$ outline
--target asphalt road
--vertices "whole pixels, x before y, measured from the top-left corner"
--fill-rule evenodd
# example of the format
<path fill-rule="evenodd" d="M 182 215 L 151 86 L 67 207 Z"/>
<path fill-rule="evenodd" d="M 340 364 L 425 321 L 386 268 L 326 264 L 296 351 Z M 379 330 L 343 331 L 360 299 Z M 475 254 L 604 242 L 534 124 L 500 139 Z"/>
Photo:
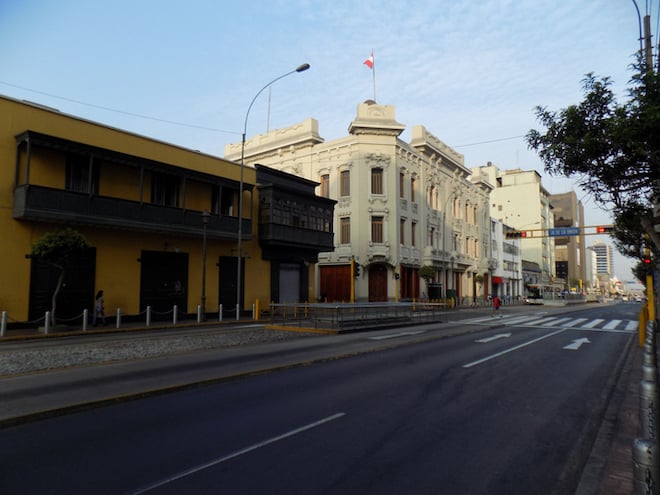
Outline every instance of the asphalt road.
<path fill-rule="evenodd" d="M 0 430 L 0 488 L 3 493 L 110 494 L 133 493 L 258 494 L 560 494 L 573 493 L 610 390 L 612 373 L 632 335 L 630 322 L 637 320 L 638 304 L 588 307 L 562 316 L 536 308 L 499 319 L 484 316 L 467 319 L 462 323 L 480 331 L 316 364 L 109 406 Z M 397 340 L 397 330 L 364 334 L 356 338 Z"/>

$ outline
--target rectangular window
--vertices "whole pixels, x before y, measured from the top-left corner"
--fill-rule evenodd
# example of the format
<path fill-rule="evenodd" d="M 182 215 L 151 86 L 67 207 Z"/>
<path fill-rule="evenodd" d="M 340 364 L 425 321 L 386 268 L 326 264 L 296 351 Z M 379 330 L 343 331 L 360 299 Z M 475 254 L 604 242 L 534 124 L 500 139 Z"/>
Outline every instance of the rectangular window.
<path fill-rule="evenodd" d="M 340 174 L 340 196 L 344 197 L 350 195 L 350 171 L 342 171 Z"/>
<path fill-rule="evenodd" d="M 350 244 L 350 217 L 341 217 L 340 220 L 340 244 Z"/>
<path fill-rule="evenodd" d="M 403 245 L 405 244 L 405 219 L 401 219 L 400 222 L 400 244 Z"/>
<path fill-rule="evenodd" d="M 371 239 L 373 243 L 383 243 L 383 216 L 371 216 Z"/>
<path fill-rule="evenodd" d="M 179 191 L 179 178 L 171 175 L 158 173 L 154 172 L 152 176 L 151 199 L 151 203 L 155 205 L 165 206 L 178 207 Z"/>
<path fill-rule="evenodd" d="M 320 196 L 328 198 L 329 196 L 329 174 L 325 174 L 320 177 Z"/>
<path fill-rule="evenodd" d="M 98 167 L 90 163 L 90 158 L 78 155 L 67 155 L 66 162 L 66 166 L 65 189 L 69 191 L 94 194 L 98 193 L 99 174 Z"/>
<path fill-rule="evenodd" d="M 371 172 L 371 193 L 374 194 L 379 194 L 379 195 L 383 194 L 383 168 L 373 168 Z"/>
<path fill-rule="evenodd" d="M 399 182 L 400 198 L 405 198 L 405 174 L 402 172 L 400 173 Z"/>
<path fill-rule="evenodd" d="M 417 223 L 413 221 L 411 224 L 411 246 L 413 246 L 413 248 L 416 244 L 416 231 Z"/>
<path fill-rule="evenodd" d="M 416 200 L 415 192 L 416 186 L 416 181 L 414 177 L 411 178 L 410 189 L 410 200 L 411 202 L 415 202 Z"/>

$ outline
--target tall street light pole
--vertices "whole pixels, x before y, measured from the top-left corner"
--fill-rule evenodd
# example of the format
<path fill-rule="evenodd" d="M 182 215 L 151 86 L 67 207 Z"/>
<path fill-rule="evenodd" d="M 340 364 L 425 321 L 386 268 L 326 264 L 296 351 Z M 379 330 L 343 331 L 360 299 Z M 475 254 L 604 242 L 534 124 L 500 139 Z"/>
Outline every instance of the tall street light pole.
<path fill-rule="evenodd" d="M 245 116 L 241 146 L 240 175 L 239 188 L 238 223 L 238 234 L 237 257 L 238 255 L 237 265 L 236 320 L 240 319 L 241 296 L 242 292 L 241 283 L 242 279 L 241 275 L 242 267 L 242 227 L 243 205 L 243 189 L 245 158 L 245 148 L 248 118 L 252 107 L 256 100 L 263 91 L 279 80 L 292 74 L 305 71 L 310 68 L 310 64 L 306 63 L 299 66 L 295 69 L 280 76 L 274 79 L 261 88 L 255 95 L 250 103 Z"/>

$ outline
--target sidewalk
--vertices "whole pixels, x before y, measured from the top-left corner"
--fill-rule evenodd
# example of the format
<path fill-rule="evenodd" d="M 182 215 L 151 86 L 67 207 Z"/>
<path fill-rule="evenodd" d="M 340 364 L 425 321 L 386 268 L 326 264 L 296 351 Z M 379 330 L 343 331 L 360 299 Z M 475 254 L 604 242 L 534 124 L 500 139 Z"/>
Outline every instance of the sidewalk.
<path fill-rule="evenodd" d="M 632 495 L 634 482 L 632 452 L 633 441 L 640 436 L 640 413 L 639 384 L 642 378 L 643 349 L 639 347 L 635 336 L 622 364 L 622 368 L 608 405 L 607 409 L 575 495 Z"/>

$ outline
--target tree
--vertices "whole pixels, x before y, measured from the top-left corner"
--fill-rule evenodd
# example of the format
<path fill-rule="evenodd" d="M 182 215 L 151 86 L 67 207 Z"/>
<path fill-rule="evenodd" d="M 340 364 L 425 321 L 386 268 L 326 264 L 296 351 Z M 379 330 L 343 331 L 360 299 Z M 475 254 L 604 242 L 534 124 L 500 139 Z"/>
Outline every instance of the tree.
<path fill-rule="evenodd" d="M 49 232 L 33 243 L 30 255 L 33 258 L 38 258 L 49 264 L 59 270 L 59 274 L 57 282 L 51 298 L 51 324 L 56 325 L 56 304 L 57 298 L 63 283 L 65 272 L 70 261 L 76 256 L 89 247 L 87 240 L 81 233 L 69 228 L 54 232 Z"/>
<path fill-rule="evenodd" d="M 617 227 L 614 234 L 617 241 L 617 248 L 625 254 L 641 258 L 640 244 L 645 233 L 652 243 L 656 254 L 660 251 L 660 239 L 653 227 L 653 205 L 660 178 L 660 78 L 654 71 L 645 71 L 642 59 L 634 67 L 638 70 L 630 81 L 629 100 L 623 105 L 617 104 L 609 78 L 598 78 L 589 73 L 583 80 L 584 101 L 555 113 L 540 106 L 536 108 L 536 116 L 545 129 L 545 133 L 530 129 L 526 137 L 529 147 L 537 152 L 548 174 L 577 178 L 579 186 L 592 195 L 596 203 L 607 210 L 612 209 Z"/>
<path fill-rule="evenodd" d="M 418 271 L 419 277 L 423 279 L 426 283 L 427 289 L 427 294 L 429 290 L 429 285 L 433 280 L 436 274 L 436 270 L 433 266 L 429 265 L 425 265 L 421 267 Z"/>

